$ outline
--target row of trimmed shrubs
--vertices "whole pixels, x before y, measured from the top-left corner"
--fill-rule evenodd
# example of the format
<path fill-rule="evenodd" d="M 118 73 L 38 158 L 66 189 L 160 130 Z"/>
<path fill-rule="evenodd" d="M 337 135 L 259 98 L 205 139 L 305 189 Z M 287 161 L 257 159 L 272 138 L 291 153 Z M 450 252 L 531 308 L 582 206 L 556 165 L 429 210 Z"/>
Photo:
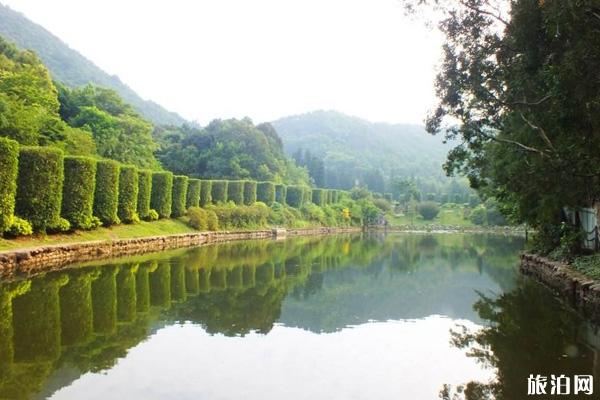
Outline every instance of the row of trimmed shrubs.
<path fill-rule="evenodd" d="M 238 205 L 251 205 L 258 201 L 270 206 L 276 202 L 298 208 L 311 202 L 321 206 L 339 201 L 341 190 L 316 189 L 300 186 L 287 186 L 270 182 L 211 180 L 191 179 L 185 176 L 175 176 L 170 172 L 139 169 L 130 165 L 122 165 L 115 161 L 76 156 L 64 156 L 61 150 L 49 147 L 20 146 L 15 141 L 0 137 L 0 233 L 6 232 L 15 235 L 49 231 L 66 231 L 73 228 L 90 229 L 103 225 L 108 226 L 121 223 L 132 223 L 142 219 L 149 220 L 183 216 L 190 207 L 201 207 L 230 201 Z"/>

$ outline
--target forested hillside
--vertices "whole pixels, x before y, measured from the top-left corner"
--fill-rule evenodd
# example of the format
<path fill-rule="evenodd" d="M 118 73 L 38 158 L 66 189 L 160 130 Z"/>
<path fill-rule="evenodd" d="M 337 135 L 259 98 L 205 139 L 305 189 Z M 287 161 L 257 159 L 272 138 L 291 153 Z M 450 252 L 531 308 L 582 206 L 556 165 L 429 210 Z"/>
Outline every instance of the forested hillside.
<path fill-rule="evenodd" d="M 23 15 L 5 6 L 0 3 L 0 36 L 12 41 L 20 48 L 32 50 L 36 53 L 49 70 L 53 78 L 71 87 L 76 87 L 92 83 L 96 85 L 113 89 L 127 102 L 131 104 L 140 114 L 155 124 L 168 124 L 179 125 L 186 122 L 181 116 L 165 109 L 157 103 L 143 99 L 117 77 L 109 75 L 79 53 L 67 46 L 64 42 L 42 27 L 29 20 Z"/>

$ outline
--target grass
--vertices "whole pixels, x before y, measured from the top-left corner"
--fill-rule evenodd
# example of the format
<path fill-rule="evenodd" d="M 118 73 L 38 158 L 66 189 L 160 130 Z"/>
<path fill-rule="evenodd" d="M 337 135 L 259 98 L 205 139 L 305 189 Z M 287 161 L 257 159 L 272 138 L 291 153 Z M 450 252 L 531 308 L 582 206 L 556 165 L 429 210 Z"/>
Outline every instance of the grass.
<path fill-rule="evenodd" d="M 35 247 L 39 246 L 101 240 L 111 240 L 142 237 L 177 234 L 194 232 L 197 231 L 185 224 L 185 219 L 182 218 L 178 219 L 162 219 L 157 221 L 149 222 L 144 221 L 134 224 L 124 224 L 106 228 L 101 227 L 95 230 L 87 231 L 77 231 L 73 233 L 66 234 L 38 235 L 8 240 L 0 238 L 0 251 Z"/>
<path fill-rule="evenodd" d="M 600 279 L 600 254 L 595 254 L 591 255 L 580 256 L 574 259 L 570 264 L 573 269 L 578 271 L 591 278 L 598 280 Z"/>
<path fill-rule="evenodd" d="M 437 217 L 432 220 L 425 220 L 422 216 L 417 213 L 416 215 L 402 215 L 398 214 L 394 215 L 390 214 L 386 216 L 391 226 L 412 226 L 423 227 L 435 225 L 440 226 L 469 227 L 474 227 L 473 223 L 469 220 L 463 217 L 463 207 L 442 207 Z"/>

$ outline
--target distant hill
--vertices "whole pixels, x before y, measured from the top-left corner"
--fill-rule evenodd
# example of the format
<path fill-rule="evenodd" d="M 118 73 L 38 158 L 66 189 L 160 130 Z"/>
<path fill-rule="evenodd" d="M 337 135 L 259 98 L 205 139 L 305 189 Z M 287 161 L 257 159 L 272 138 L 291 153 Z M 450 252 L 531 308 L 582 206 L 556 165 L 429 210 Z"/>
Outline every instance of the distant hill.
<path fill-rule="evenodd" d="M 272 123 L 283 140 L 285 151 L 291 155 L 297 154 L 298 149 L 309 150 L 311 154 L 323 158 L 327 171 L 352 171 L 351 180 L 364 180 L 364 175 L 379 171 L 387 181 L 392 176 L 432 178 L 438 180 L 446 180 L 442 167 L 451 145 L 443 143 L 441 138 L 427 134 L 422 125 L 374 123 L 334 111 L 321 111 L 287 117 L 277 120 Z M 329 185 L 336 186 L 335 182 L 328 182 Z"/>
<path fill-rule="evenodd" d="M 91 83 L 101 86 L 110 88 L 116 91 L 142 115 L 155 124 L 180 125 L 187 121 L 177 114 L 166 109 L 154 102 L 143 99 L 116 76 L 109 75 L 79 53 L 72 49 L 57 37 L 39 25 L 34 23 L 21 14 L 0 3 L 0 35 L 13 42 L 20 48 L 34 50 L 50 71 L 53 78 L 68 86 L 75 87 Z"/>

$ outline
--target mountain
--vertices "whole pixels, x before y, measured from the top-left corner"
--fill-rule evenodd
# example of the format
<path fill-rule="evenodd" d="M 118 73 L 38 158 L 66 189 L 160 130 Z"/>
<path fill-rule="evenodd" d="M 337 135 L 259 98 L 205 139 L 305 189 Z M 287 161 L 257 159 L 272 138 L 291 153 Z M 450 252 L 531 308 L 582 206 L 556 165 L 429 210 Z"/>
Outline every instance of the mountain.
<path fill-rule="evenodd" d="M 41 26 L 27 19 L 24 15 L 13 10 L 6 6 L 0 4 L 0 35 L 13 42 L 22 49 L 34 50 L 50 71 L 54 79 L 68 86 L 77 87 L 91 83 L 115 90 L 143 116 L 155 124 L 181 125 L 187 121 L 176 113 L 167 110 L 155 102 L 143 99 L 116 76 L 109 75 L 90 61 Z"/>
<path fill-rule="evenodd" d="M 326 175 L 326 186 L 351 186 L 356 180 L 368 184 L 369 176 L 380 174 L 388 183 L 391 177 L 420 177 L 442 181 L 446 179 L 442 167 L 451 145 L 442 143 L 442 138 L 428 135 L 422 125 L 375 123 L 338 112 L 321 110 L 308 113 L 282 118 L 272 123 L 283 141 L 286 152 L 298 158 L 299 153 L 309 151 L 311 157 L 318 157 L 324 160 Z M 335 176 L 336 171 L 346 176 Z"/>

